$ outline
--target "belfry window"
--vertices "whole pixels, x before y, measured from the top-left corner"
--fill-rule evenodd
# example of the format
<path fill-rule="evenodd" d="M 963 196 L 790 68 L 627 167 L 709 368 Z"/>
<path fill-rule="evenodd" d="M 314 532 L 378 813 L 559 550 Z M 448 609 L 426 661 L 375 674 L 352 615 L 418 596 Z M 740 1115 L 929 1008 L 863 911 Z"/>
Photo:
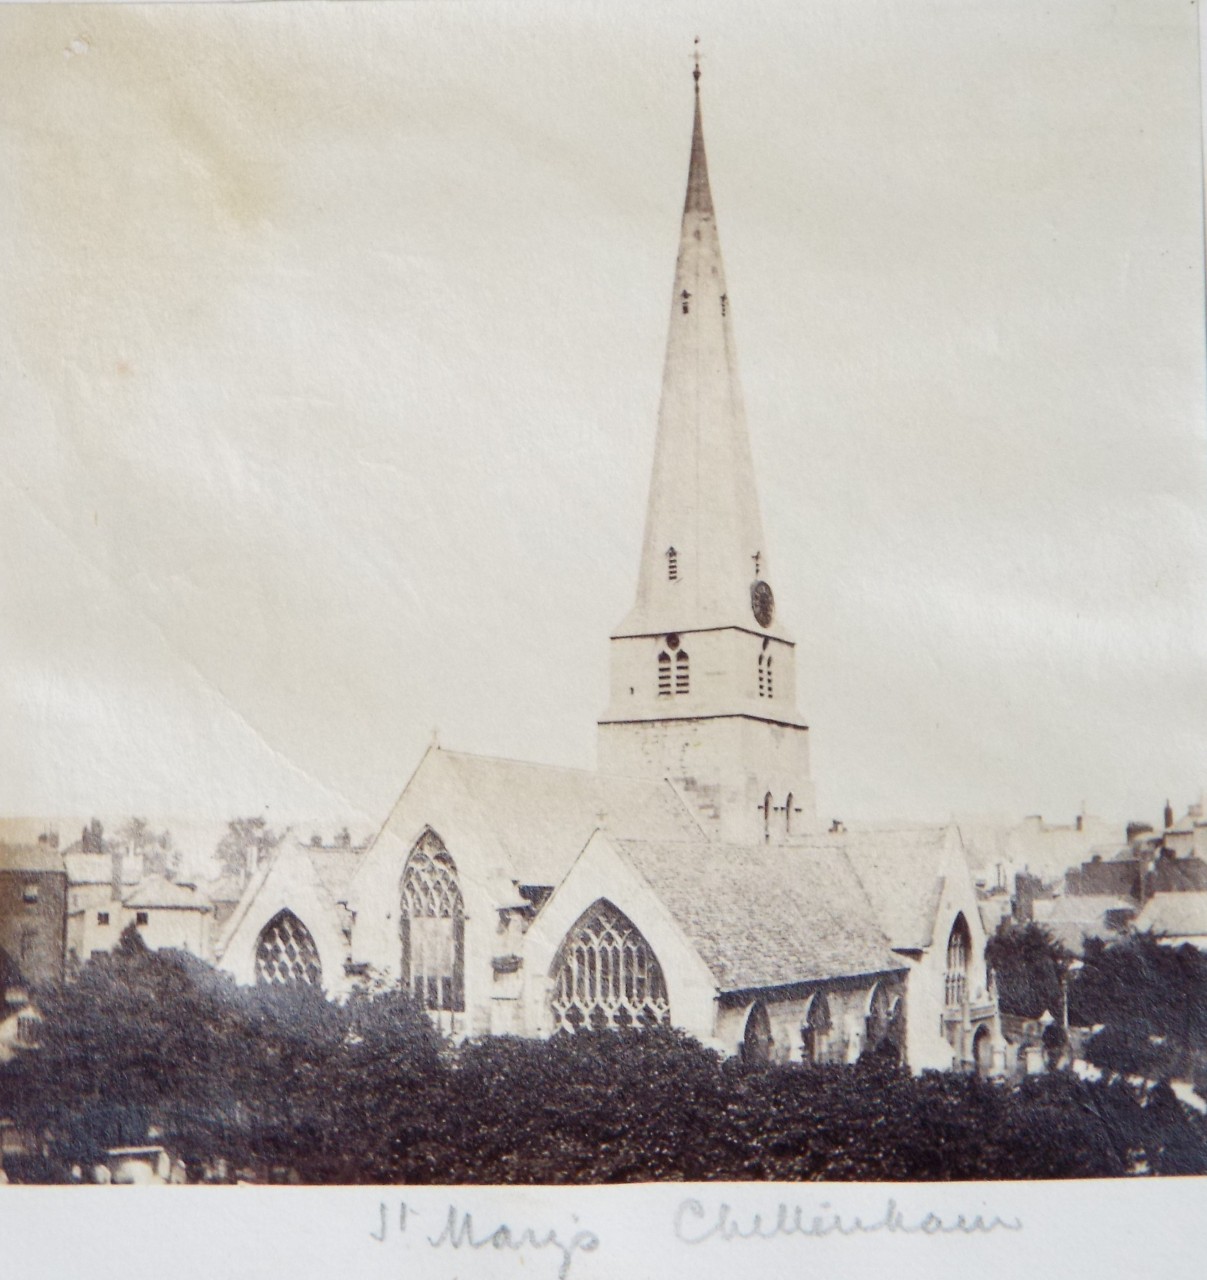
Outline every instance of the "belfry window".
<path fill-rule="evenodd" d="M 257 942 L 255 967 L 257 983 L 268 985 L 290 985 L 295 984 L 320 985 L 322 973 L 317 948 L 309 931 L 299 918 L 286 908 L 280 912 L 262 929 Z"/>
<path fill-rule="evenodd" d="M 689 305 L 691 294 L 686 290 L 682 290 L 681 295 L 682 313 L 686 315 L 689 313 Z"/>
<path fill-rule="evenodd" d="M 407 861 L 402 881 L 400 923 L 402 947 L 402 983 L 411 992 L 421 1009 L 464 1011 L 464 907 L 454 862 L 437 836 L 429 830 L 420 838 Z"/>
<path fill-rule="evenodd" d="M 663 970 L 648 942 L 629 918 L 608 900 L 598 899 L 566 934 L 552 966 L 553 992 L 550 1000 L 555 1031 L 574 1031 L 582 1027 L 600 1030 L 669 1024 L 670 1012 Z"/>
<path fill-rule="evenodd" d="M 970 932 L 964 916 L 961 912 L 957 917 L 950 933 L 947 948 L 945 984 L 945 1003 L 948 1008 L 960 1008 L 966 1003 L 968 992 L 968 976 L 971 948 Z"/>
<path fill-rule="evenodd" d="M 678 554 L 675 548 L 671 546 L 666 553 L 668 565 L 668 580 L 673 581 L 678 580 Z"/>
<path fill-rule="evenodd" d="M 672 662 L 669 654 L 663 650 L 658 657 L 658 697 L 668 697 L 672 695 L 673 689 Z"/>
<path fill-rule="evenodd" d="M 690 690 L 690 673 L 689 656 L 685 650 L 680 649 L 676 654 L 675 665 L 675 695 L 687 695 Z"/>
<path fill-rule="evenodd" d="M 758 691 L 760 697 L 772 698 L 774 694 L 772 663 L 772 655 L 765 653 L 760 653 L 758 661 Z"/>

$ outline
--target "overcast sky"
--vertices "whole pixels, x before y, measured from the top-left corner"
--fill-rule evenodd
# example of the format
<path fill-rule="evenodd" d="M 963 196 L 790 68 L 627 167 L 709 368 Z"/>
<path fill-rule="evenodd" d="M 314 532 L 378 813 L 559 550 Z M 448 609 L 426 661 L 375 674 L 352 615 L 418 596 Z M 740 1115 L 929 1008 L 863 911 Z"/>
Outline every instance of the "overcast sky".
<path fill-rule="evenodd" d="M 461 750 L 589 766 L 606 693 L 608 634 L 633 601 L 689 138 L 691 37 L 702 36 L 706 140 L 778 605 L 794 636 L 821 816 L 941 818 L 953 813 L 1157 815 L 1167 795 L 1182 806 L 1207 782 L 1207 504 L 1197 10 L 1182 0 L 649 5 L 355 4 L 0 11 L 0 811 L 382 818 L 433 735 Z"/>

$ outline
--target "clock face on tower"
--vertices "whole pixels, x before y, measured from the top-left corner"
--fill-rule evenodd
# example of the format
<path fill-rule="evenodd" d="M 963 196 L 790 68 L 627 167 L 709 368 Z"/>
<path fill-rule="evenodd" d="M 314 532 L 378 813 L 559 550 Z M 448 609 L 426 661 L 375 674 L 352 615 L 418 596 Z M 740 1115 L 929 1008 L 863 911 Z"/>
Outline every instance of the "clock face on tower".
<path fill-rule="evenodd" d="M 761 580 L 756 580 L 751 587 L 751 604 L 753 614 L 760 627 L 767 628 L 770 624 L 774 615 L 774 597 L 769 584 Z"/>

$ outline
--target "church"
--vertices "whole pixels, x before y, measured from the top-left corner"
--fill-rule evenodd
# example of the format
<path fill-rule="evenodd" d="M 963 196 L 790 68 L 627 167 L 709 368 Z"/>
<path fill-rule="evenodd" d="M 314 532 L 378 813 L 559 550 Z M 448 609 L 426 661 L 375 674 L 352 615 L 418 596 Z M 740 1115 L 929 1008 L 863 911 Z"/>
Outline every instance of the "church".
<path fill-rule="evenodd" d="M 697 65 L 689 169 L 672 295 L 652 477 L 634 604 L 610 637 L 611 697 L 598 722 L 597 772 L 459 754 L 432 744 L 367 849 L 284 846 L 252 877 L 218 944 L 218 962 L 241 982 L 312 983 L 336 999 L 357 987 L 403 986 L 452 1038 L 503 1035 L 545 1037 L 578 1029 L 674 1025 L 720 1051 L 754 1060 L 843 1063 L 880 1050 L 921 1069 L 1000 1071 L 1003 1055 L 997 1005 L 984 958 L 986 936 L 961 835 L 955 826 L 819 830 L 814 806 L 807 726 L 797 707 L 794 640 L 779 620 L 739 382 L 732 319 L 707 168 Z"/>

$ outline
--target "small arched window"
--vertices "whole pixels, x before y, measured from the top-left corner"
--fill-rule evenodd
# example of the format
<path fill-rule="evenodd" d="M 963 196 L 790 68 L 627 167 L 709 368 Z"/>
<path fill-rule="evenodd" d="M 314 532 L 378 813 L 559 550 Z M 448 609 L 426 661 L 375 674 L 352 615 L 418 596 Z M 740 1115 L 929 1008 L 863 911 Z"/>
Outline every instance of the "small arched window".
<path fill-rule="evenodd" d="M 785 803 L 785 827 L 786 833 L 790 835 L 792 832 L 792 820 L 794 808 L 794 797 L 790 792 Z"/>
<path fill-rule="evenodd" d="M 758 660 L 758 692 L 760 697 L 766 697 L 766 654 L 760 653 Z"/>
<path fill-rule="evenodd" d="M 770 699 L 774 697 L 773 675 L 772 668 L 772 655 L 766 654 L 766 696 Z"/>
<path fill-rule="evenodd" d="M 742 1045 L 742 1060 L 749 1065 L 761 1065 L 770 1062 L 772 1057 L 774 1042 L 768 1011 L 763 1001 L 756 1001 L 750 1010 L 746 1021 Z"/>
<path fill-rule="evenodd" d="M 663 650 L 658 656 L 657 692 L 659 697 L 668 697 L 672 695 L 673 689 L 672 661 L 670 655 Z"/>
<path fill-rule="evenodd" d="M 320 985 L 322 973 L 318 952 L 310 932 L 297 916 L 286 909 L 279 912 L 262 930 L 257 941 L 255 967 L 257 983 L 271 985 L 305 984 L 315 986 Z"/>
<path fill-rule="evenodd" d="M 690 690 L 690 675 L 689 656 L 685 650 L 681 649 L 676 653 L 675 664 L 675 686 L 674 691 L 676 695 L 687 695 Z"/>
<path fill-rule="evenodd" d="M 671 546 L 666 553 L 668 568 L 668 579 L 675 582 L 678 578 L 678 554 L 674 546 Z"/>
<path fill-rule="evenodd" d="M 670 1011 L 663 971 L 652 948 L 631 920 L 610 902 L 600 898 L 579 919 L 562 942 L 550 973 L 554 983 L 551 1005 L 555 1029 L 569 1032 L 586 1026 L 598 1030 L 650 1026 L 669 1022 Z"/>
<path fill-rule="evenodd" d="M 400 922 L 402 949 L 402 983 L 423 1009 L 464 1011 L 464 907 L 454 862 L 437 836 L 429 830 L 424 833 L 409 856 L 402 880 Z"/>
<path fill-rule="evenodd" d="M 827 1061 L 827 1038 L 832 1026 L 832 1020 L 829 1002 L 825 992 L 816 992 L 810 1001 L 802 1031 L 802 1056 L 805 1062 L 816 1064 Z"/>
<path fill-rule="evenodd" d="M 955 920 L 949 938 L 947 948 L 945 986 L 945 1003 L 948 1008 L 959 1008 L 964 1006 L 968 997 L 968 977 L 971 954 L 971 936 L 964 914 L 960 913 Z"/>
<path fill-rule="evenodd" d="M 769 840 L 770 830 L 770 821 L 772 810 L 772 797 L 770 792 L 765 794 L 762 806 L 763 813 L 764 833 L 765 840 Z"/>

